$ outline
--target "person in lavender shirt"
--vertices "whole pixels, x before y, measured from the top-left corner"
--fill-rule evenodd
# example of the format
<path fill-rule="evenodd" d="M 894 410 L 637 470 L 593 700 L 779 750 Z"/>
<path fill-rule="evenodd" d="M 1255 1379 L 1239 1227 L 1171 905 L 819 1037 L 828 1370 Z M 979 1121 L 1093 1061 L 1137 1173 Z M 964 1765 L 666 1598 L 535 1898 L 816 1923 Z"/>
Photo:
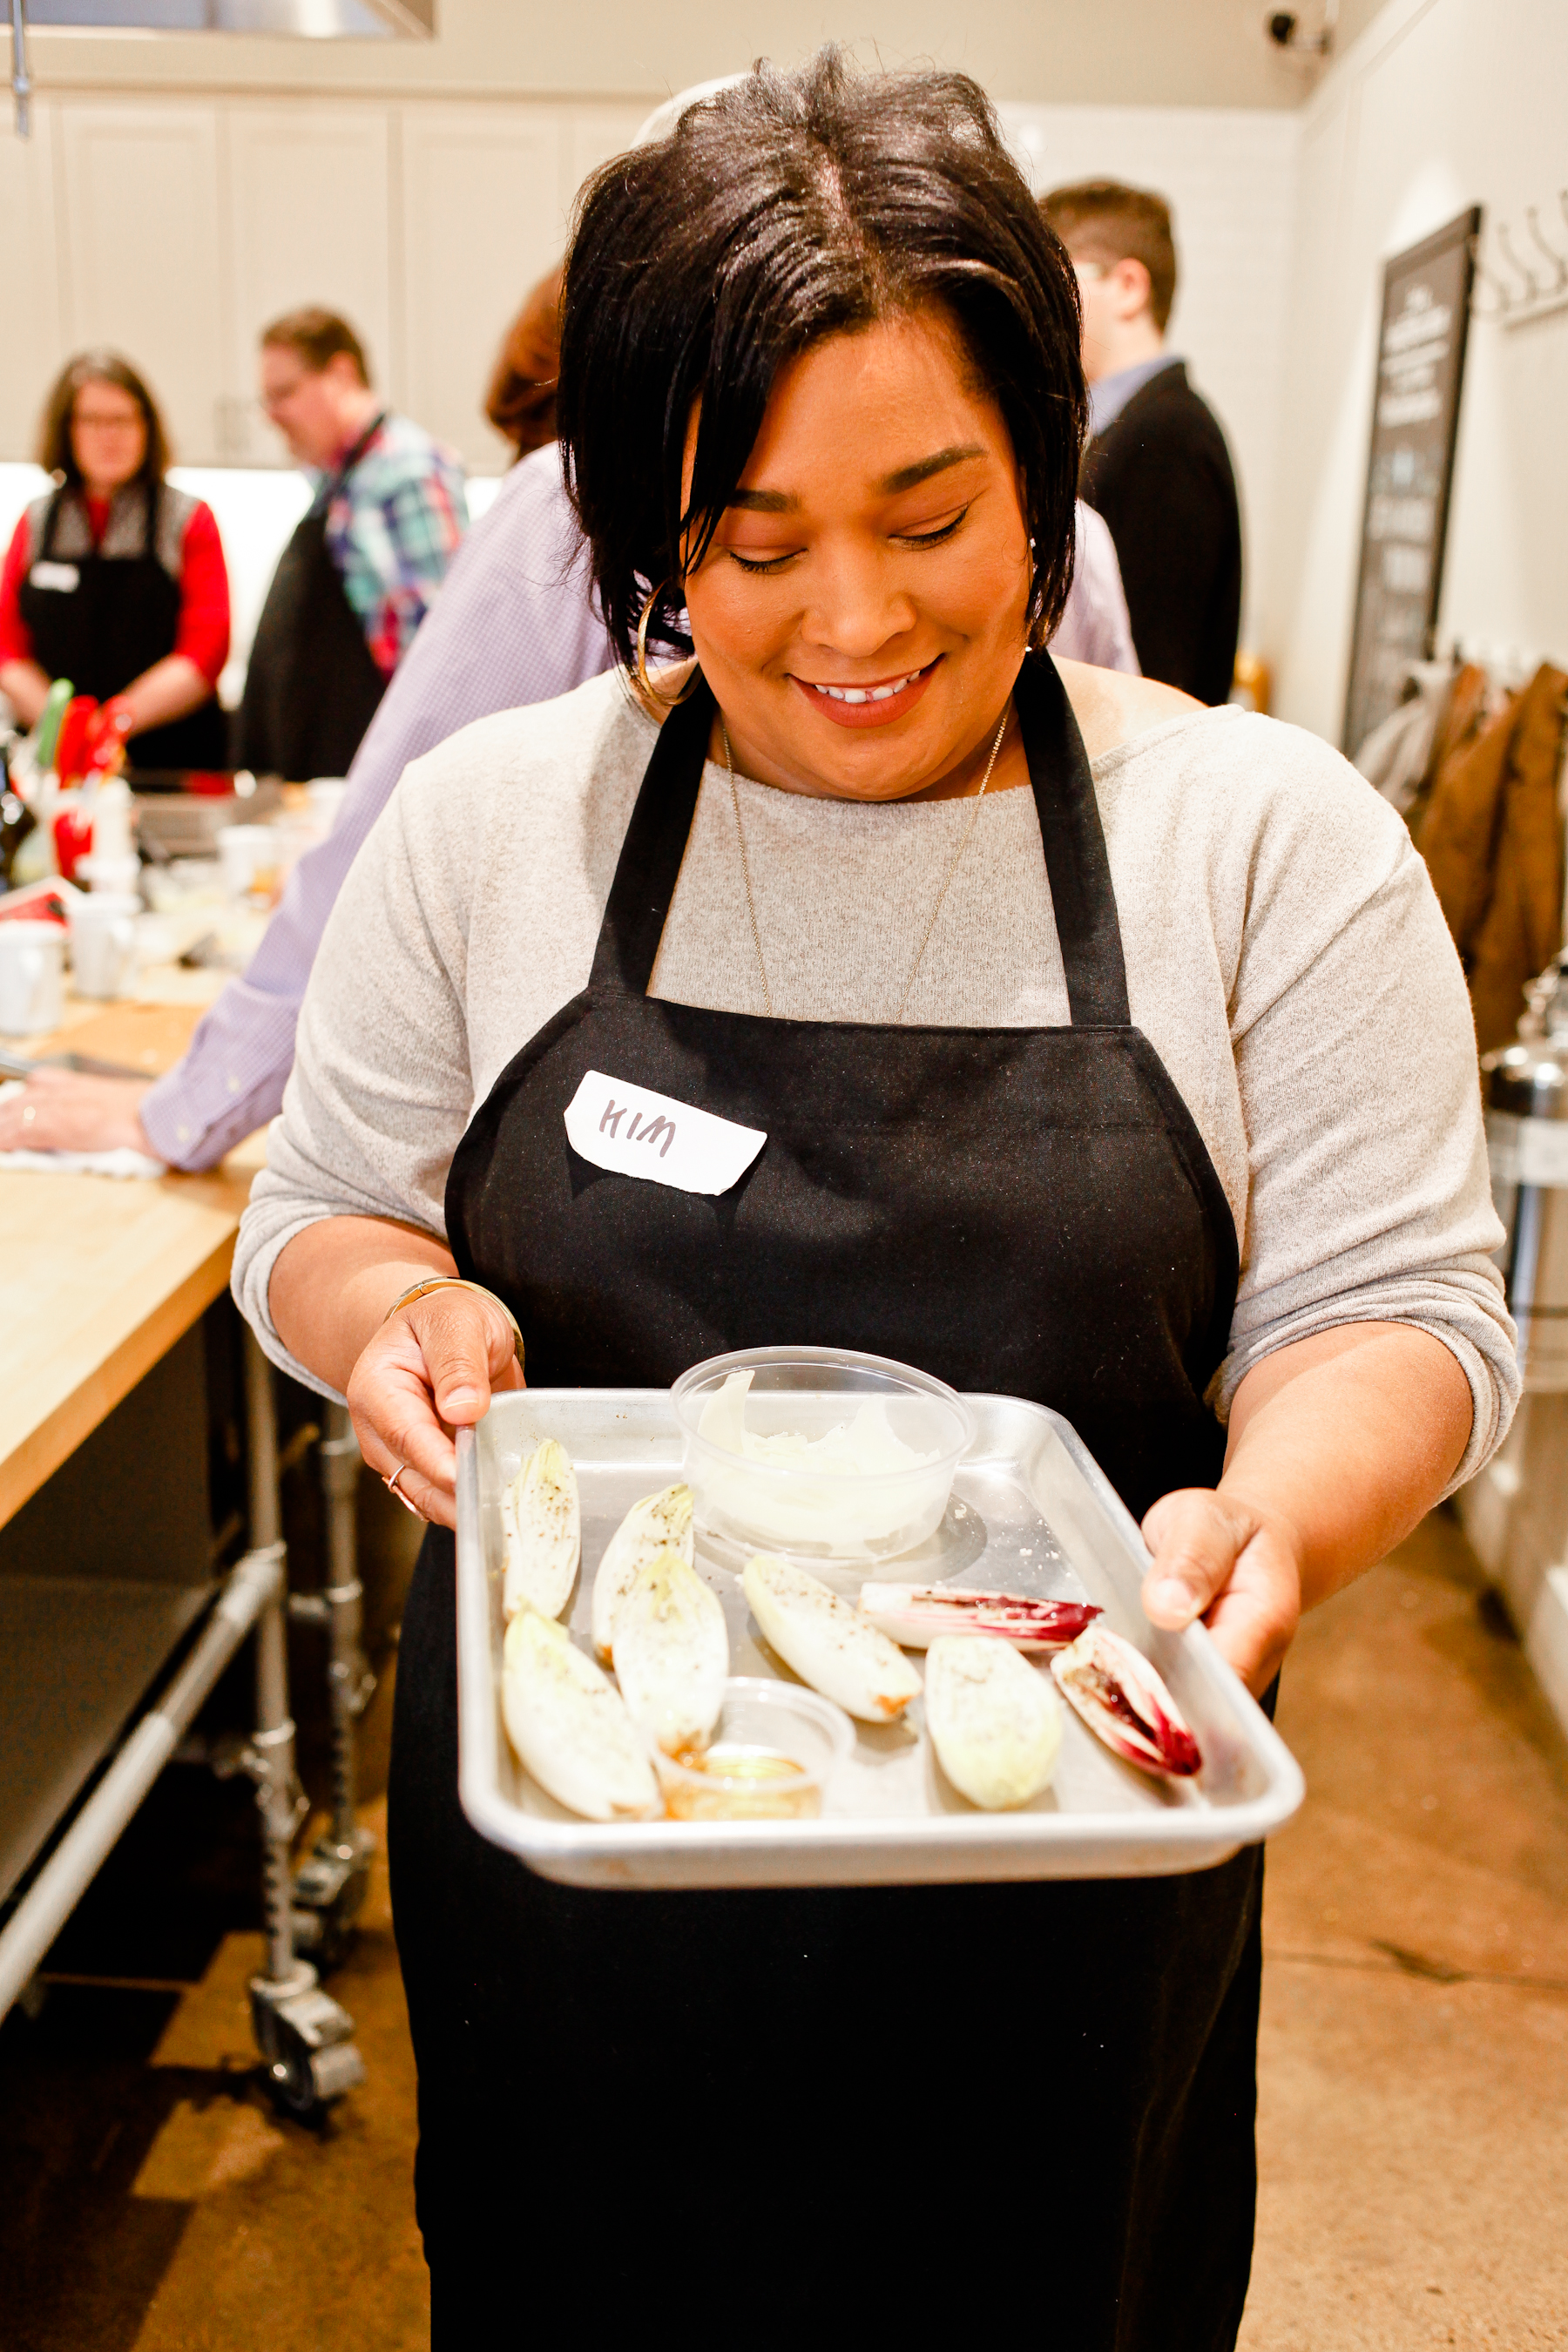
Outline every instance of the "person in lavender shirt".
<path fill-rule="evenodd" d="M 558 447 L 552 440 L 512 468 L 490 509 L 462 543 L 440 594 L 396 673 L 350 771 L 349 788 L 331 835 L 300 861 L 248 969 L 226 987 L 198 1025 L 185 1056 L 154 1084 L 44 1070 L 0 1106 L 0 1149 L 98 1150 L 126 1145 L 183 1170 L 206 1169 L 279 1112 L 293 1059 L 297 1014 L 326 920 L 355 856 L 408 764 L 479 717 L 561 696 L 612 666 L 612 646 L 588 593 L 581 535 L 563 486 Z M 1131 673 L 1138 669 L 1113 545 L 1101 518 L 1079 503 L 1076 577 L 1053 649 L 1064 656 Z"/>

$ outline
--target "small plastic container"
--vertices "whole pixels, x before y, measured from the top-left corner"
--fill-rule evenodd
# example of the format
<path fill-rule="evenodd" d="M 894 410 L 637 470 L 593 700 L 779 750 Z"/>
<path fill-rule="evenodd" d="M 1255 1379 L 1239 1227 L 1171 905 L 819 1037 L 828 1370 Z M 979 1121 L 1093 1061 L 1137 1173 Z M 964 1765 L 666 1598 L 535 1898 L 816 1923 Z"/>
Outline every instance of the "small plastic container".
<path fill-rule="evenodd" d="M 697 1364 L 673 1383 L 672 1401 L 684 1442 L 684 1475 L 694 1492 L 696 1525 L 709 1552 L 722 1566 L 739 1568 L 757 1549 L 850 1569 L 901 1557 L 931 1536 L 944 1517 L 958 1463 L 972 1442 L 975 1423 L 969 1403 L 935 1378 L 890 1360 L 839 1349 L 783 1347 L 739 1351 Z M 704 1417 L 731 1374 L 752 1373 L 742 1412 L 746 1435 L 763 1444 L 798 1438 L 818 1446 L 873 1407 L 868 1436 L 878 1451 L 889 1437 L 913 1457 L 907 1467 L 847 1471 L 810 1454 L 795 1460 L 739 1453 L 703 1431 Z"/>
<path fill-rule="evenodd" d="M 728 1682 L 722 1711 L 702 1761 L 692 1766 L 657 1751 L 654 1758 L 669 1817 L 680 1821 L 795 1820 L 819 1816 L 830 1775 L 853 1749 L 854 1731 L 847 1716 L 835 1704 L 804 1686 L 756 1678 L 733 1677 Z"/>

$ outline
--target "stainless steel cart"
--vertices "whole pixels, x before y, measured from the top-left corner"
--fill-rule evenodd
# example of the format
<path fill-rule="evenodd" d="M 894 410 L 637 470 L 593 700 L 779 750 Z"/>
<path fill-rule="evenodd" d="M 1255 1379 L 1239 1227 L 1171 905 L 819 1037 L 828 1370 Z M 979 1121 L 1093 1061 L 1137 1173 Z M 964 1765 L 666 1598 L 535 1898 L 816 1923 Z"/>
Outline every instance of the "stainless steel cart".
<path fill-rule="evenodd" d="M 247 1331 L 244 1340 L 248 1440 L 248 1547 L 225 1577 L 204 1585 L 63 1577 L 0 1577 L 0 1707 L 11 1764 L 0 1771 L 0 1894 L 22 1879 L 107 1752 L 113 1758 L 0 1931 L 0 2017 L 29 1990 L 44 1956 L 187 1732 L 199 1708 L 247 1637 L 255 1636 L 255 1728 L 234 1760 L 254 1779 L 262 1822 L 266 1967 L 250 1985 L 253 2026 L 275 2098 L 294 2113 L 307 2113 L 363 2079 L 350 2015 L 319 1986 L 316 1968 L 299 1952 L 289 1853 L 304 1808 L 296 1775 L 285 1642 L 286 1574 L 279 1510 L 277 1429 L 270 1368 Z M 353 1718 L 364 1691 L 353 1550 L 353 1485 L 358 1456 L 344 1415 L 324 1447 L 333 1581 L 317 1603 L 332 1633 L 331 1675 L 337 1762 L 333 1828 L 305 1871 L 303 1915 L 325 1949 L 327 1924 L 341 1927 L 357 1906 L 369 1847 L 353 1819 Z M 171 1678 L 121 1738 L 127 1713 L 190 1636 L 200 1627 Z"/>

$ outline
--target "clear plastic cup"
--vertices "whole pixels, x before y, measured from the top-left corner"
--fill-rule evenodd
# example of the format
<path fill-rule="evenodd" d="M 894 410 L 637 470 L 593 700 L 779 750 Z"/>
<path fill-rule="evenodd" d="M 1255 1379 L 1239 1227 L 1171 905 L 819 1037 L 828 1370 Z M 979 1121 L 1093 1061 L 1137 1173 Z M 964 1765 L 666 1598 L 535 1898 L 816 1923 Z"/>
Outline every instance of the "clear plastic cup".
<path fill-rule="evenodd" d="M 847 1716 L 835 1704 L 804 1686 L 756 1678 L 733 1677 L 728 1682 L 721 1717 L 703 1757 L 687 1761 L 656 1751 L 654 1759 L 669 1817 L 688 1821 L 805 1819 L 819 1815 L 830 1776 L 854 1748 L 854 1730 Z"/>
<path fill-rule="evenodd" d="M 913 1368 L 870 1355 L 832 1349 L 781 1347 L 738 1351 L 693 1366 L 673 1384 L 672 1400 L 684 1441 L 684 1475 L 693 1491 L 697 1527 L 723 1565 L 727 1546 L 747 1554 L 760 1549 L 851 1568 L 900 1557 L 931 1537 L 944 1517 L 958 1463 L 973 1439 L 975 1423 L 968 1404 L 945 1384 Z M 745 1434 L 773 1453 L 744 1454 L 720 1441 L 711 1408 L 731 1375 L 752 1374 L 743 1409 Z M 907 1456 L 894 1466 L 870 1470 L 842 1465 L 858 1443 L 834 1433 L 858 1430 L 871 1457 Z M 805 1446 L 789 1458 L 797 1439 Z"/>

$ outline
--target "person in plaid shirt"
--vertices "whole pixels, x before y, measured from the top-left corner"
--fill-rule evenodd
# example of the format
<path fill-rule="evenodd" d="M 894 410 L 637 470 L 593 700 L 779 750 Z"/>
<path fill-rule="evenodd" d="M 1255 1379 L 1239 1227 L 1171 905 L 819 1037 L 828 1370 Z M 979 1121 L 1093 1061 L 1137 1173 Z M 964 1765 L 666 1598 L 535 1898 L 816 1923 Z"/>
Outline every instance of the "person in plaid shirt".
<path fill-rule="evenodd" d="M 305 308 L 272 322 L 260 340 L 261 403 L 297 460 L 316 475 L 316 495 L 279 563 L 257 631 L 239 722 L 239 765 L 297 780 L 344 774 L 394 671 L 416 634 L 468 524 L 461 464 L 419 426 L 385 408 L 372 386 L 363 345 L 347 321 L 323 310 Z"/>
<path fill-rule="evenodd" d="M 458 460 L 408 418 L 386 412 L 379 416 L 356 464 L 337 484 L 327 507 L 325 539 L 349 603 L 361 623 L 370 652 L 388 679 L 405 652 L 457 549 L 468 523 L 464 473 Z"/>

